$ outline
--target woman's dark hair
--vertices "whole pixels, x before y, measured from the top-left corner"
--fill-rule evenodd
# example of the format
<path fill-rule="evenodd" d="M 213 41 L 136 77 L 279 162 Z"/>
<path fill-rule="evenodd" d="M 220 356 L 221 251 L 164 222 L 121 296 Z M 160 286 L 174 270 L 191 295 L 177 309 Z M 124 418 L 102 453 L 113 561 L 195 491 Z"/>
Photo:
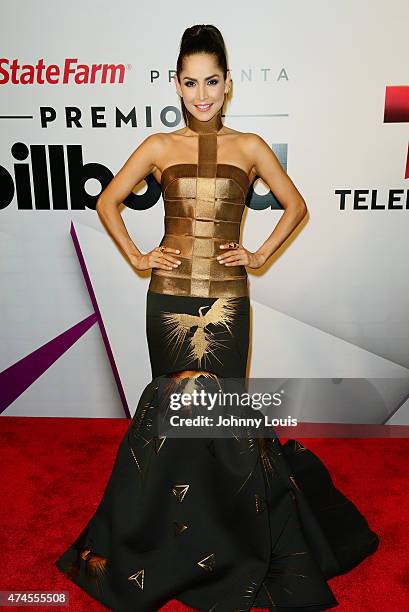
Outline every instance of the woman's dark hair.
<path fill-rule="evenodd" d="M 222 70 L 225 80 L 227 75 L 227 58 L 224 40 L 221 33 L 218 28 L 212 25 L 195 25 L 186 29 L 182 36 L 179 53 L 177 61 L 176 71 L 179 81 L 182 70 L 184 57 L 200 53 L 204 53 L 213 54 L 217 61 L 219 68 Z M 181 97 L 182 112 L 186 125 L 187 123 L 187 114 L 185 105 Z"/>

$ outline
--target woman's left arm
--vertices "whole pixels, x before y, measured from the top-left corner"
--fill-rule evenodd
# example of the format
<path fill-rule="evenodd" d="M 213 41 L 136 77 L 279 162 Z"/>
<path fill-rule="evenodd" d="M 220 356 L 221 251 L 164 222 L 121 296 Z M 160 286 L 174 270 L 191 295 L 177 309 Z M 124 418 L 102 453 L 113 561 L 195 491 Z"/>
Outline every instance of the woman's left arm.
<path fill-rule="evenodd" d="M 270 235 L 254 254 L 243 248 L 224 253 L 218 257 L 219 262 L 228 265 L 246 265 L 252 268 L 260 268 L 267 260 L 281 245 L 293 231 L 307 213 L 306 203 L 294 184 L 281 165 L 275 154 L 264 140 L 258 134 L 246 134 L 246 152 L 253 161 L 253 166 L 257 175 L 268 185 L 280 204 L 284 209 L 284 213 Z M 226 249 L 229 245 L 221 245 Z"/>

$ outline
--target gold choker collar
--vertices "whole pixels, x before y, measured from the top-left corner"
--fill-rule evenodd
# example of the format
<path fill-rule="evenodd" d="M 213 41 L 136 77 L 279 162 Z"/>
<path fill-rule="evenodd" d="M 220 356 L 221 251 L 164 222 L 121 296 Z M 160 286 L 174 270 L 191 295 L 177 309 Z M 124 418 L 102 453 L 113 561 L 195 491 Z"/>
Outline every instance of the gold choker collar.
<path fill-rule="evenodd" d="M 223 128 L 223 124 L 221 116 L 222 114 L 222 109 L 220 108 L 218 112 L 210 119 L 206 121 L 202 121 L 197 118 L 186 108 L 187 120 L 187 126 L 193 131 L 199 134 L 217 133 Z"/>

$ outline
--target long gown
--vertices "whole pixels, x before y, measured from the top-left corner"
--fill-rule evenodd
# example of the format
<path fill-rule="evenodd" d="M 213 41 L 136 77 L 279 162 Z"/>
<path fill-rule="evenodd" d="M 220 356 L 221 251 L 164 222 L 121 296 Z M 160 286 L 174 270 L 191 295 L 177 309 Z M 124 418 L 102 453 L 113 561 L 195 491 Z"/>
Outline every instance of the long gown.
<path fill-rule="evenodd" d="M 220 110 L 210 121 L 199 121 L 188 112 L 188 126 L 198 135 L 198 163 L 173 164 L 164 170 L 161 181 L 165 210 L 165 232 L 161 244 L 180 249 L 180 266 L 171 270 L 153 269 L 146 302 L 146 331 L 153 378 L 142 392 L 132 420 L 118 448 L 111 475 L 96 512 L 72 544 L 54 563 L 68 578 L 109 609 L 119 612 L 155 612 L 173 598 L 204 612 L 247 612 L 256 607 L 278 612 L 315 612 L 339 605 L 326 580 L 350 570 L 378 549 L 379 539 L 352 501 L 335 487 L 329 473 L 319 458 L 296 440 L 288 440 L 283 446 L 273 431 L 270 438 L 238 437 L 173 437 L 160 434 L 159 416 L 168 405 L 171 389 L 186 389 L 184 385 L 217 384 L 226 380 L 245 380 L 248 353 L 250 304 L 246 267 L 221 265 L 216 259 L 220 243 L 240 243 L 240 224 L 250 183 L 245 170 L 230 164 L 217 164 L 218 132 L 223 127 Z"/>

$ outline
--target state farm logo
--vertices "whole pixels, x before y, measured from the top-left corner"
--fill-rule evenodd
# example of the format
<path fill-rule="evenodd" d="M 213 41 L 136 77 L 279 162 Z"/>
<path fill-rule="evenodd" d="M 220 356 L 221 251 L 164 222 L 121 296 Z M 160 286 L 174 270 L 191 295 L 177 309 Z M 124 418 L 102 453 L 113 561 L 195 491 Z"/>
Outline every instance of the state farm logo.
<path fill-rule="evenodd" d="M 3 57 L 0 60 L 0 85 L 12 84 L 13 85 L 26 85 L 37 84 L 41 85 L 70 84 L 78 85 L 91 84 L 119 84 L 123 83 L 126 70 L 131 68 L 129 64 L 87 64 L 79 63 L 77 58 L 66 58 L 61 66 L 56 64 L 46 64 L 43 58 L 40 58 L 35 65 L 29 64 L 20 65 L 17 59 L 10 60 Z"/>

